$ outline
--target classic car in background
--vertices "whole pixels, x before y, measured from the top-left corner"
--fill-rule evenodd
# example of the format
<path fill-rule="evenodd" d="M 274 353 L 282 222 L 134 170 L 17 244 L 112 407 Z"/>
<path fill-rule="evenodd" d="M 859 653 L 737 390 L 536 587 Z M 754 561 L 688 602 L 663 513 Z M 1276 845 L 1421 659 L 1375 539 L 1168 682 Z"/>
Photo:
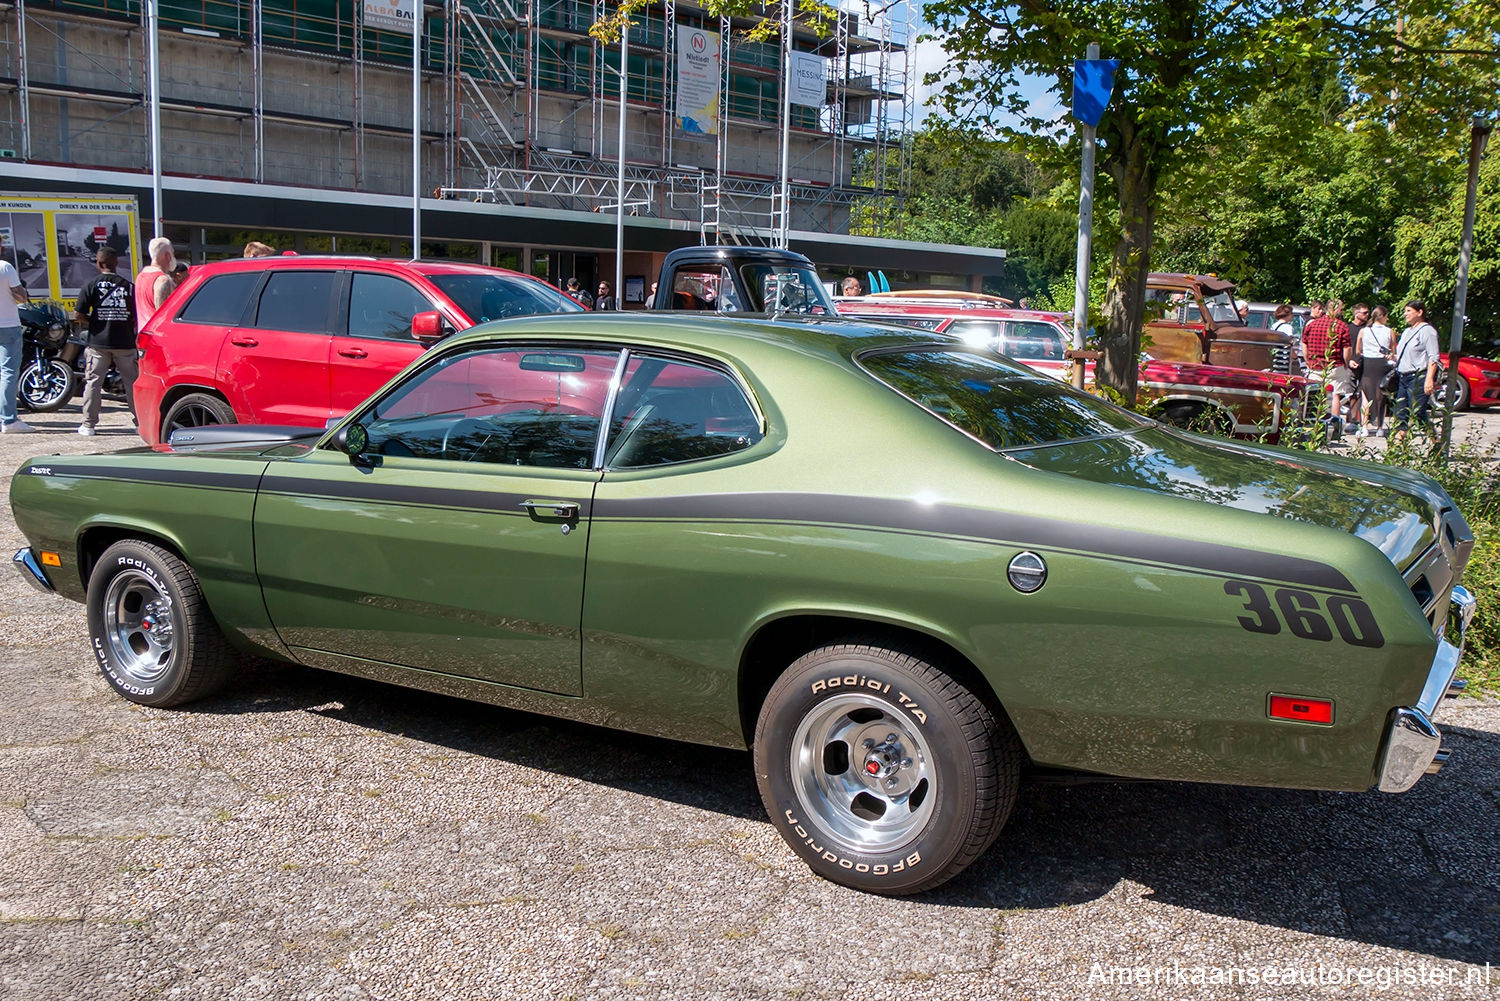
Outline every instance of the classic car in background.
<path fill-rule="evenodd" d="M 1159 360 L 1198 363 L 1302 375 L 1302 364 L 1298 347 L 1299 339 L 1265 327 L 1247 325 L 1236 309 L 1235 284 L 1218 276 L 1152 272 L 1148 277 L 1146 307 L 1156 315 L 1146 323 L 1143 342 L 1146 351 Z"/>
<path fill-rule="evenodd" d="M 243 427 L 190 429 L 193 448 L 34 458 L 12 477 L 14 521 L 29 543 L 14 560 L 34 586 L 84 603 L 95 666 L 124 699 L 164 708 L 204 697 L 231 678 L 244 653 L 685 741 L 749 748 L 770 821 L 814 871 L 836 882 L 888 895 L 928 890 L 960 872 L 996 840 L 1015 801 L 1023 765 L 1116 776 L 1343 790 L 1404 791 L 1445 758 L 1431 717 L 1455 677 L 1472 602 L 1458 583 L 1473 542 L 1463 518 L 1437 483 L 1409 471 L 1186 434 L 1135 415 L 947 334 L 825 317 L 790 319 L 614 313 L 512 319 L 445 340 L 329 431 Z"/>
<path fill-rule="evenodd" d="M 1306 378 L 1279 373 L 1147 358 L 1140 367 L 1138 399 L 1152 415 L 1178 426 L 1276 442 L 1287 419 L 1307 414 L 1317 385 Z M 961 337 L 967 344 L 994 349 L 1040 372 L 1068 382 L 1072 363 L 1064 356 L 1071 341 L 1071 318 L 1062 313 L 999 308 L 981 298 L 902 296 L 886 295 L 835 299 L 839 314 L 935 330 Z M 1093 386 L 1093 362 L 1086 364 L 1085 386 Z"/>

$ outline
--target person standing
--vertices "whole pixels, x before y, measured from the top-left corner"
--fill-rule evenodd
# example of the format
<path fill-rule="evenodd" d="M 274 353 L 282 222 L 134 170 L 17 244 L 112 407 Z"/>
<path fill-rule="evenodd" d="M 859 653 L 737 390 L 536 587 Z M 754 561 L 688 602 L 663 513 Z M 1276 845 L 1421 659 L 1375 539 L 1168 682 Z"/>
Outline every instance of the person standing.
<path fill-rule="evenodd" d="M 592 309 L 594 305 L 593 297 L 582 287 L 578 278 L 574 276 L 567 279 L 565 286 L 565 293 L 586 308 Z"/>
<path fill-rule="evenodd" d="M 1436 388 L 1436 376 L 1439 363 L 1439 349 L 1436 329 L 1426 320 L 1426 304 L 1420 300 L 1411 300 L 1405 306 L 1404 315 L 1407 325 L 1396 346 L 1397 385 L 1394 423 L 1396 431 L 1406 431 L 1413 408 L 1416 418 L 1425 425 L 1428 421 L 1429 401 Z"/>
<path fill-rule="evenodd" d="M 1360 371 L 1360 382 L 1363 407 L 1361 435 L 1376 436 L 1383 434 L 1385 402 L 1382 384 L 1394 354 L 1393 332 L 1387 323 L 1388 315 L 1384 306 L 1376 306 L 1371 313 L 1370 322 L 1361 328 L 1358 335 L 1357 350 L 1361 360 Z"/>
<path fill-rule="evenodd" d="M 254 258 L 274 256 L 276 252 L 274 248 L 264 243 L 257 241 L 252 241 L 246 244 L 243 253 L 243 258 Z"/>
<path fill-rule="evenodd" d="M 844 297 L 858 297 L 863 295 L 863 289 L 861 284 L 857 277 L 849 276 L 842 280 L 840 294 Z"/>
<path fill-rule="evenodd" d="M 1309 305 L 1314 317 L 1303 330 L 1303 353 L 1309 376 L 1324 384 L 1328 393 L 1328 411 L 1330 418 L 1339 420 L 1339 431 L 1343 431 L 1342 402 L 1354 391 L 1348 363 L 1352 352 L 1348 326 L 1341 318 L 1343 307 L 1341 300 L 1333 299 L 1326 304 L 1315 301 Z"/>
<path fill-rule="evenodd" d="M 594 308 L 598 311 L 611 311 L 617 309 L 616 301 L 611 292 L 611 285 L 607 282 L 601 282 L 598 287 Z"/>
<path fill-rule="evenodd" d="M 76 433 L 86 436 L 95 435 L 100 412 L 103 381 L 112 364 L 118 370 L 131 414 L 135 418 L 133 384 L 137 376 L 136 337 L 136 306 L 138 289 L 114 272 L 119 257 L 113 248 L 103 247 L 98 250 L 95 263 L 101 273 L 82 289 L 76 303 L 75 319 L 87 325 L 85 382 L 83 392 L 83 420 Z"/>
<path fill-rule="evenodd" d="M 1293 321 L 1294 311 L 1290 305 L 1282 304 L 1276 307 L 1273 313 L 1272 329 L 1291 338 L 1295 338 L 1296 334 Z"/>
<path fill-rule="evenodd" d="M 148 248 L 151 262 L 137 274 L 134 289 L 134 310 L 136 322 L 143 325 L 172 292 L 175 286 L 172 273 L 176 263 L 172 242 L 164 236 L 151 239 Z"/>
<path fill-rule="evenodd" d="M 30 301 L 27 291 L 14 266 L 0 257 L 0 284 L 5 288 L 0 297 L 0 433 L 14 434 L 35 433 L 38 429 L 19 419 L 17 406 L 23 351 L 22 329 L 17 307 Z M 3 249 L 3 237 L 0 237 L 0 249 Z"/>
<path fill-rule="evenodd" d="M 645 300 L 645 309 L 649 310 L 654 309 L 657 292 L 659 283 L 656 281 L 652 281 L 649 294 Z"/>

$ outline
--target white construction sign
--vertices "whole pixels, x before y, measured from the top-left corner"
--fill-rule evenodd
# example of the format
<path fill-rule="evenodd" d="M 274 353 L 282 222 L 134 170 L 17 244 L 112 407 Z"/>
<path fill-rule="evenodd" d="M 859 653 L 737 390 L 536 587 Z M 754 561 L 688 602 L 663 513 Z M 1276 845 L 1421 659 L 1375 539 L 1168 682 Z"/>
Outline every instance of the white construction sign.
<path fill-rule="evenodd" d="M 413 35 L 418 0 L 363 0 L 363 22 L 365 26 L 381 30 L 401 33 Z"/>
<path fill-rule="evenodd" d="M 791 85 L 789 98 L 792 103 L 805 106 L 819 107 L 827 103 L 828 62 L 826 58 L 805 52 L 793 51 L 791 55 Z"/>

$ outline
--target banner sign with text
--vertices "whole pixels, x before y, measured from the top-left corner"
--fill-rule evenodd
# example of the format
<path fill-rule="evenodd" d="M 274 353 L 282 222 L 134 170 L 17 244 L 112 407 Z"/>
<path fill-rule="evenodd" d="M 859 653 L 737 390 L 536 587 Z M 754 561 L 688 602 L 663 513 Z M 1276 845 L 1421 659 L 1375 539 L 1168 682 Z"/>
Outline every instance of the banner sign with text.
<path fill-rule="evenodd" d="M 793 51 L 791 55 L 791 86 L 789 98 L 792 103 L 805 106 L 819 107 L 827 103 L 828 59 L 807 52 Z"/>
<path fill-rule="evenodd" d="M 0 235 L 4 235 L 0 256 L 16 268 L 24 287 L 33 299 L 56 299 L 70 311 L 81 288 L 99 274 L 94 258 L 98 250 L 107 246 L 118 252 L 116 272 L 133 282 L 136 271 L 146 263 L 140 255 L 138 210 L 135 197 L 99 196 L 0 195 Z"/>
<path fill-rule="evenodd" d="M 676 88 L 675 115 L 678 127 L 690 135 L 715 135 L 718 131 L 719 104 L 722 67 L 720 33 L 679 25 L 677 32 Z"/>
<path fill-rule="evenodd" d="M 367 27 L 410 35 L 414 34 L 414 29 L 418 0 L 363 0 L 363 23 Z"/>

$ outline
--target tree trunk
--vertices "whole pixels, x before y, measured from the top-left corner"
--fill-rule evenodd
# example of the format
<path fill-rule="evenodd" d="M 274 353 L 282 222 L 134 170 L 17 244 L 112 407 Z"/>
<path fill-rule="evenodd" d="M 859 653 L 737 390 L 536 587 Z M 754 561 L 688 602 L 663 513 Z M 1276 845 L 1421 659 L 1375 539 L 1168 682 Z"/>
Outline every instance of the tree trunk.
<path fill-rule="evenodd" d="M 1120 140 L 1117 154 L 1112 154 L 1104 165 L 1114 180 L 1118 196 L 1121 235 L 1113 251 L 1100 345 L 1103 354 L 1097 380 L 1119 392 L 1133 405 L 1137 391 L 1146 289 L 1150 267 L 1149 254 L 1154 228 L 1155 165 L 1133 117 L 1122 107 L 1118 113 Z"/>

